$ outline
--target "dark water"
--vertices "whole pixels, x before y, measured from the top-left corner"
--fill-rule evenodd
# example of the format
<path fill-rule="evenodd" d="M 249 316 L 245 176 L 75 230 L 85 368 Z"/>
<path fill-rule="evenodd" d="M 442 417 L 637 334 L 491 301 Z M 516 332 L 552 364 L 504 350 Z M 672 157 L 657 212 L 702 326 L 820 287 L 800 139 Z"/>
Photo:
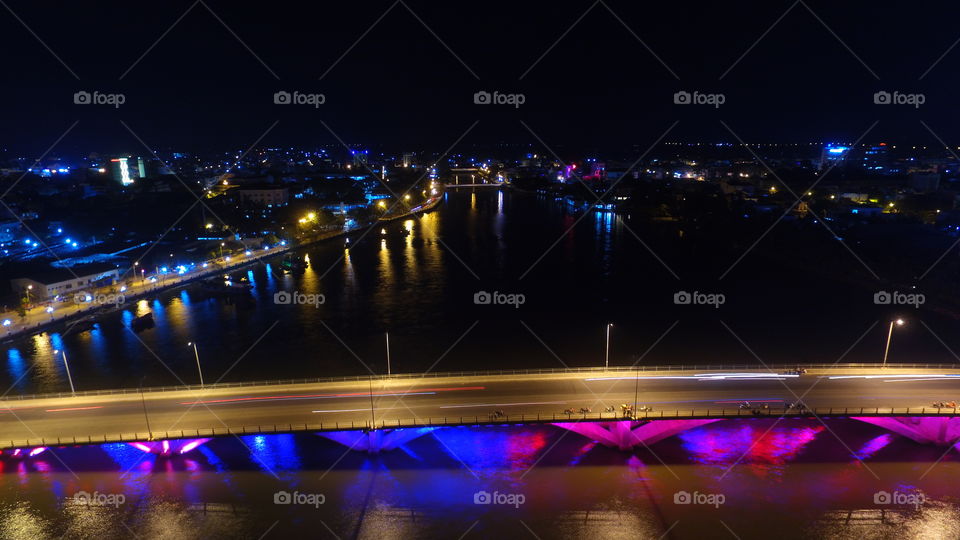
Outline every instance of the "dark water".
<path fill-rule="evenodd" d="M 611 364 L 628 364 L 649 348 L 644 364 L 737 362 L 822 362 L 847 361 L 880 361 L 890 311 L 873 305 L 874 282 L 855 285 L 846 271 L 813 273 L 775 262 L 758 250 L 718 280 L 749 244 L 730 246 L 680 235 L 673 226 L 653 226 L 606 214 L 571 215 L 555 201 L 507 191 L 450 192 L 438 212 L 385 226 L 389 234 L 353 235 L 348 253 L 342 239 L 301 249 L 311 266 L 300 275 L 282 274 L 276 261 L 233 274 L 255 284 L 248 298 L 225 301 L 190 288 L 169 292 L 102 319 L 94 332 L 36 336 L 0 350 L 6 367 L 0 379 L 13 393 L 64 390 L 67 379 L 54 349 L 66 349 L 78 389 L 196 382 L 195 362 L 187 341 L 198 341 L 206 382 L 358 374 L 385 371 L 383 332 L 389 331 L 394 371 L 576 366 L 602 364 L 605 324 L 612 321 Z M 960 534 L 957 458 L 940 448 L 924 446 L 852 420 L 770 422 L 746 420 L 721 422 L 689 431 L 636 452 L 619 452 L 549 426 L 438 429 L 393 452 L 370 457 L 313 435 L 256 436 L 215 440 L 182 457 L 158 458 L 126 445 L 59 449 L 28 460 L 0 457 L 0 538 L 273 538 L 296 537 L 385 538 L 586 538 L 957 538 Z M 960 339 L 955 319 L 909 308 L 906 326 L 896 331 L 890 361 L 954 362 Z M 721 308 L 673 305 L 677 290 L 720 292 L 728 299 Z M 125 496 L 120 506 L 77 506 L 65 501 L 79 490 Z M 925 496 L 922 506 L 877 506 L 872 498 L 878 490 Z M 474 305 L 477 291 L 525 294 L 523 306 Z M 321 506 L 274 505 L 274 492 L 324 494 Z M 274 304 L 279 290 L 325 295 L 321 306 Z M 679 491 L 725 497 L 719 506 L 673 504 Z M 476 505 L 472 497 L 479 491 L 524 498 L 520 505 Z M 134 334 L 125 324 L 145 311 L 153 311 L 157 327 Z M 644 244 L 670 267 L 668 271 Z"/>
<path fill-rule="evenodd" d="M 121 386 L 154 385 L 197 381 L 193 352 L 185 343 L 198 342 L 206 380 L 253 380 L 357 374 L 386 371 L 384 333 L 390 331 L 393 370 L 399 372 L 597 365 L 603 361 L 605 324 L 612 321 L 611 364 L 629 364 L 650 348 L 643 364 L 764 363 L 880 361 L 889 317 L 904 316 L 909 323 L 896 331 L 889 361 L 956 363 L 952 350 L 960 350 L 960 326 L 954 318 L 909 307 L 895 311 L 873 304 L 873 294 L 881 285 L 871 279 L 851 280 L 856 261 L 833 244 L 835 258 L 821 264 L 822 273 L 813 273 L 764 256 L 765 248 L 790 255 L 794 248 L 772 233 L 723 278 L 719 279 L 763 231 L 762 227 L 730 245 L 677 231 L 674 225 L 650 225 L 612 214 L 572 214 L 561 203 L 528 194 L 481 189 L 476 192 L 448 192 L 440 209 L 419 219 L 398 221 L 364 235 L 353 234 L 348 252 L 342 238 L 298 251 L 311 266 L 301 274 L 282 274 L 277 259 L 232 275 L 248 278 L 255 287 L 249 296 L 233 300 L 211 297 L 195 288 L 179 289 L 129 306 L 122 312 L 104 317 L 93 332 L 37 335 L 1 349 L 6 364 L 0 382 L 16 393 L 66 389 L 66 376 L 54 349 L 67 350 L 78 390 Z M 673 296 L 678 290 L 724 293 L 727 302 L 721 307 L 674 305 Z M 523 306 L 474 305 L 474 294 L 480 291 L 524 294 Z M 275 305 L 274 294 L 281 290 L 325 295 L 324 305 Z M 126 328 L 131 318 L 152 310 L 157 326 L 136 334 Z M 810 246 L 798 241 L 796 259 L 808 267 Z"/>
<path fill-rule="evenodd" d="M 262 538 L 728 538 L 802 538 L 956 538 L 960 533 L 960 500 L 956 487 L 960 466 L 954 452 L 938 463 L 944 449 L 925 447 L 854 420 L 830 420 L 826 426 L 812 420 L 736 420 L 700 427 L 633 453 L 601 447 L 575 434 L 548 426 L 440 428 L 396 451 L 377 456 L 354 452 L 314 435 L 270 435 L 214 440 L 181 457 L 158 457 L 125 445 L 59 449 L 25 461 L 5 460 L 0 475 L 0 535 L 4 538 Z M 923 497 L 920 506 L 876 504 L 873 496 L 883 490 Z M 75 505 L 69 499 L 79 491 L 123 498 L 121 504 L 110 506 Z M 274 504 L 275 492 L 322 495 L 322 504 Z M 714 505 L 675 503 L 679 492 L 713 497 Z M 482 491 L 514 504 L 475 504 L 474 497 Z"/>

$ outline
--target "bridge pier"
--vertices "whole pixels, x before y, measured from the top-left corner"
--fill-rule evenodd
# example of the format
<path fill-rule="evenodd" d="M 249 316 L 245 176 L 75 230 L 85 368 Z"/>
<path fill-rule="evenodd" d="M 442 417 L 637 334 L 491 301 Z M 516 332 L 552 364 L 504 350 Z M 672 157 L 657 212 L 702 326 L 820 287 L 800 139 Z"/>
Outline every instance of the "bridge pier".
<path fill-rule="evenodd" d="M 211 440 L 210 438 L 200 438 L 196 439 L 181 439 L 154 441 L 137 442 L 129 443 L 128 444 L 144 452 L 165 456 L 184 454 L 193 450 Z"/>
<path fill-rule="evenodd" d="M 941 446 L 956 445 L 960 439 L 960 417 L 851 417 L 856 420 L 872 424 L 909 438 L 921 444 L 933 444 Z"/>
<path fill-rule="evenodd" d="M 356 431 L 319 432 L 318 435 L 332 441 L 336 442 L 356 451 L 365 451 L 370 454 L 377 454 L 382 451 L 393 450 L 413 440 L 429 433 L 435 429 L 430 427 L 422 428 L 390 429 L 380 429 Z"/>
<path fill-rule="evenodd" d="M 676 419 L 672 420 L 652 420 L 645 423 L 627 420 L 623 421 L 601 422 L 576 422 L 554 423 L 555 426 L 572 431 L 589 438 L 609 447 L 615 447 L 621 450 L 628 450 L 640 445 L 649 445 L 684 431 L 721 420 L 719 419 L 705 419 L 685 420 Z"/>

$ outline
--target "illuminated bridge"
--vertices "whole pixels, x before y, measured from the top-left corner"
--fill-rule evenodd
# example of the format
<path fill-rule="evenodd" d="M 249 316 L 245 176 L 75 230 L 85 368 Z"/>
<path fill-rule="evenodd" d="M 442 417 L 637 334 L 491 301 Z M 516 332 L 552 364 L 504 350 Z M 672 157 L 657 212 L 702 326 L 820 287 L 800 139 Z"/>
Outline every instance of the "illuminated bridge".
<path fill-rule="evenodd" d="M 924 444 L 953 445 L 960 439 L 960 421 L 954 400 L 960 400 L 960 366 L 894 364 L 882 369 L 874 365 L 804 365 L 805 373 L 797 373 L 798 366 L 762 368 L 755 366 L 692 366 L 471 372 L 218 384 L 202 388 L 181 386 L 8 397 L 0 404 L 0 448 L 7 454 L 50 446 L 130 441 L 145 450 L 167 453 L 190 450 L 210 437 L 263 433 L 315 432 L 360 451 L 390 450 L 439 426 L 548 423 L 622 450 L 653 443 L 687 429 L 730 418 L 843 417 L 869 422 Z"/>

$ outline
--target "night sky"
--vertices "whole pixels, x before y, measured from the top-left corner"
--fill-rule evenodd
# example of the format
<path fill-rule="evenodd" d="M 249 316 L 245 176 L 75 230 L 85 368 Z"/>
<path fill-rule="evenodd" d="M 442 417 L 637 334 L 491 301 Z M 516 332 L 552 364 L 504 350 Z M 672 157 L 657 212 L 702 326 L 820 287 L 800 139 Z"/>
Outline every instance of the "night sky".
<path fill-rule="evenodd" d="M 880 122 L 863 140 L 928 144 L 960 142 L 955 78 L 960 66 L 960 30 L 950 23 L 960 14 L 960 4 L 944 2 L 722 2 L 697 4 L 686 2 L 481 2 L 334 2 L 54 2 L 10 0 L 0 12 L 0 40 L 4 54 L 2 97 L 4 148 L 16 155 L 38 156 L 76 121 L 80 121 L 50 155 L 85 155 L 91 152 L 141 152 L 144 148 L 130 132 L 155 149 L 188 151 L 244 149 L 254 144 L 307 146 L 343 142 L 441 152 L 462 137 L 461 145 L 543 142 L 551 147 L 587 151 L 648 146 L 678 121 L 665 140 L 770 142 L 855 141 L 876 121 Z M 319 107 L 273 104 L 275 91 L 323 93 L 327 101 Z M 73 104 L 74 92 L 124 93 L 126 102 L 120 107 Z M 726 102 L 718 107 L 673 104 L 674 92 L 723 93 Z M 881 90 L 924 94 L 924 105 L 874 105 L 873 94 Z M 474 105 L 473 94 L 478 91 L 525 94 L 524 105 Z"/>

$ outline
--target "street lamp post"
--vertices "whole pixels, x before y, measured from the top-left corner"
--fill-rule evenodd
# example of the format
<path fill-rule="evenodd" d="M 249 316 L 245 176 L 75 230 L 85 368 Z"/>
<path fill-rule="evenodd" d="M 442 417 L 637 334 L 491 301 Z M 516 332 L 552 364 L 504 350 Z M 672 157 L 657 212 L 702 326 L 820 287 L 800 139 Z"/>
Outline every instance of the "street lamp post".
<path fill-rule="evenodd" d="M 76 396 L 75 395 L 75 390 L 68 362 L 67 357 L 65 350 L 55 351 L 55 355 L 58 352 L 62 354 L 62 356 L 65 367 L 66 372 L 70 386 L 72 395 Z"/>
<path fill-rule="evenodd" d="M 143 411 L 145 417 L 146 425 L 148 432 L 148 440 L 153 440 L 152 431 L 150 426 L 148 414 L 144 396 L 142 388 L 145 376 L 140 379 L 139 390 Z"/>
<path fill-rule="evenodd" d="M 904 323 L 903 319 L 898 319 L 890 321 L 890 322 L 883 360 L 882 367 L 886 367 L 889 351 L 891 343 L 893 330 L 895 325 L 902 326 Z"/>
<path fill-rule="evenodd" d="M 391 361 L 390 354 L 389 333 L 385 331 L 386 347 L 386 355 L 388 371 L 388 376 L 391 375 Z"/>
<path fill-rule="evenodd" d="M 606 325 L 606 336 L 605 359 L 605 369 L 609 369 L 609 360 L 610 338 L 610 330 L 613 325 L 611 322 Z"/>
<path fill-rule="evenodd" d="M 198 351 L 196 342 L 188 342 L 188 346 L 192 346 L 195 353 L 196 363 L 199 375 L 201 388 L 205 387 L 204 386 L 202 371 Z"/>

